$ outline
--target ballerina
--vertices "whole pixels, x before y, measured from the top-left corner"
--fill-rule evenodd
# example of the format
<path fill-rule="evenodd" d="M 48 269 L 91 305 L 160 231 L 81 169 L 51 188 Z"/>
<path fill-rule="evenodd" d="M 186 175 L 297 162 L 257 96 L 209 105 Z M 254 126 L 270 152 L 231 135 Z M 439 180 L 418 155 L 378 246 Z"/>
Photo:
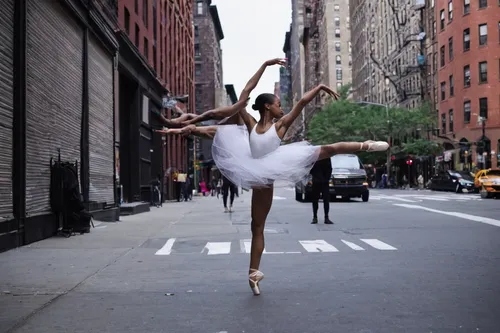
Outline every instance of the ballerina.
<path fill-rule="evenodd" d="M 281 142 L 292 123 L 300 114 L 305 106 L 313 100 L 323 90 L 337 100 L 339 95 L 326 85 L 319 85 L 306 93 L 289 114 L 284 115 L 279 98 L 273 94 L 262 94 L 257 97 L 252 108 L 260 113 L 259 122 L 242 107 L 238 112 L 238 116 L 229 112 L 196 116 L 189 122 L 197 122 L 202 120 L 227 118 L 225 124 L 198 127 L 191 124 L 183 128 L 163 131 L 168 134 L 195 135 L 213 140 L 212 156 L 220 172 L 236 185 L 246 189 L 252 189 L 251 208 L 251 224 L 252 238 L 249 273 L 249 283 L 254 295 L 260 295 L 259 283 L 265 276 L 259 269 L 264 246 L 264 229 L 266 220 L 272 205 L 273 198 L 274 182 L 281 180 L 297 183 L 304 180 L 317 160 L 328 158 L 336 154 L 354 153 L 358 151 L 383 151 L 388 149 L 388 143 L 371 141 L 359 142 L 342 142 L 319 146 L 314 146 L 307 142 L 298 142 L 282 146 Z M 263 73 L 268 66 L 277 64 L 284 65 L 284 59 L 273 59 L 265 62 L 248 82 L 241 94 L 239 102 L 248 101 L 249 94 L 254 89 Z"/>

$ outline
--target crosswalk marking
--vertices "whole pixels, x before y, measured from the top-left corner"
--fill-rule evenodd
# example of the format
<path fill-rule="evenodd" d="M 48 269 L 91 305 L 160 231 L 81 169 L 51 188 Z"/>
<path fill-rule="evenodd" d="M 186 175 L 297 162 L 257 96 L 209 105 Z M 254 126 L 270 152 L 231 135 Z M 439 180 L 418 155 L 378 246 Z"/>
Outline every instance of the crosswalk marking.
<path fill-rule="evenodd" d="M 358 251 L 364 250 L 365 249 L 361 247 L 356 244 L 345 240 L 341 240 L 341 241 L 352 249 Z"/>
<path fill-rule="evenodd" d="M 171 251 L 176 239 L 175 238 L 172 238 L 168 239 L 164 246 L 158 250 L 155 254 L 158 255 L 170 255 Z"/>
<path fill-rule="evenodd" d="M 370 200 L 374 200 L 378 201 L 382 200 L 387 201 L 400 201 L 404 202 L 413 203 L 421 202 L 426 200 L 431 201 L 445 202 L 452 201 L 466 202 L 467 201 L 479 201 L 484 200 L 479 197 L 475 195 L 469 194 L 454 194 L 450 193 L 449 195 L 436 195 L 428 194 L 430 195 L 412 194 L 400 194 L 396 195 L 380 194 L 374 194 L 370 196 Z"/>
<path fill-rule="evenodd" d="M 166 242 L 160 249 L 155 252 L 155 255 L 166 256 L 164 255 L 199 253 L 209 256 L 222 255 L 231 255 L 232 241 L 220 242 L 207 242 L 200 251 L 201 245 L 198 241 L 192 241 L 198 245 L 198 250 L 192 251 L 193 245 L 188 244 L 184 241 L 176 243 L 176 238 L 169 238 Z M 264 254 L 291 254 L 314 253 L 332 253 L 341 252 L 338 248 L 324 240 L 297 240 L 296 246 L 302 248 L 302 251 L 279 251 L 270 252 L 264 249 Z M 398 249 L 388 244 L 377 239 L 359 239 L 376 250 L 396 250 Z M 357 251 L 365 251 L 367 247 L 363 247 L 357 244 L 352 240 L 339 239 L 346 246 L 342 251 L 347 249 Z M 251 239 L 243 239 L 239 240 L 240 250 L 235 253 L 240 253 L 249 254 L 251 251 Z M 187 247 L 188 252 L 184 252 Z M 288 249 L 293 250 L 293 248 Z"/>
<path fill-rule="evenodd" d="M 338 252 L 338 249 L 333 246 L 325 241 L 323 240 L 301 240 L 300 243 L 304 248 L 306 251 L 311 252 Z"/>
<path fill-rule="evenodd" d="M 394 247 L 377 239 L 360 239 L 360 240 L 377 249 L 382 250 L 398 250 Z"/>
<path fill-rule="evenodd" d="M 202 253 L 206 250 L 208 251 L 207 255 L 208 255 L 229 254 L 231 249 L 231 242 L 208 242 L 202 251 Z"/>

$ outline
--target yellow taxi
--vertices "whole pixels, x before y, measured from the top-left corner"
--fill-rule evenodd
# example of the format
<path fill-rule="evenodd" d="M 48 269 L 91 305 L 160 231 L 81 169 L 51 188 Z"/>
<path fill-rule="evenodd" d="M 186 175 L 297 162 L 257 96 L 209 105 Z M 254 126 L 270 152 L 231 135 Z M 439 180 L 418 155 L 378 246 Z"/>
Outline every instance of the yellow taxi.
<path fill-rule="evenodd" d="M 484 169 L 479 171 L 475 174 L 475 178 L 474 183 L 475 187 L 479 189 L 482 198 L 500 197 L 500 169 Z"/>

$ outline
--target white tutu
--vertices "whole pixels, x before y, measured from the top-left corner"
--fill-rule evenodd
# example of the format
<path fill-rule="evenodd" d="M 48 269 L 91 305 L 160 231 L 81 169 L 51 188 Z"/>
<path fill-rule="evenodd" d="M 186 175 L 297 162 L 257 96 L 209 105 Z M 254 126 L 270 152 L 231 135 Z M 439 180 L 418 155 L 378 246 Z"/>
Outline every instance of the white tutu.
<path fill-rule="evenodd" d="M 275 150 L 260 158 L 254 158 L 251 153 L 249 139 L 249 133 L 246 126 L 236 125 L 219 125 L 213 140 L 212 151 L 212 156 L 218 169 L 226 177 L 237 186 L 241 186 L 244 189 L 267 187 L 279 180 L 281 184 L 293 184 L 305 180 L 313 166 L 319 157 L 320 147 L 311 145 L 307 142 L 298 142 L 280 146 Z"/>

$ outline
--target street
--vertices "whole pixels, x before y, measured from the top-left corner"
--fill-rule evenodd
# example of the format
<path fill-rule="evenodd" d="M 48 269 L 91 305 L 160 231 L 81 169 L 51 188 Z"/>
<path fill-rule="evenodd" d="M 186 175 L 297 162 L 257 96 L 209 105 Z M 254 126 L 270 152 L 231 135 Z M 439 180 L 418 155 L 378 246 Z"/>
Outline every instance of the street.
<path fill-rule="evenodd" d="M 350 202 L 331 202 L 330 215 L 335 225 L 323 225 L 323 205 L 320 201 L 319 224 L 311 225 L 311 204 L 295 202 L 293 188 L 277 188 L 272 209 L 266 225 L 266 248 L 261 267 L 266 278 L 260 283 L 262 295 L 254 297 L 248 285 L 250 192 L 245 192 L 235 199 L 234 213 L 223 213 L 222 200 L 215 197 L 195 197 L 192 202 L 166 203 L 148 213 L 124 217 L 117 223 L 97 223 L 91 233 L 67 238 L 55 237 L 0 254 L 0 332 L 167 332 L 172 333 L 195 332 L 205 333 L 302 332 L 385 332 L 500 332 L 500 201 L 492 199 L 480 199 L 479 195 L 409 190 L 371 190 L 369 203 L 356 198 Z"/>

